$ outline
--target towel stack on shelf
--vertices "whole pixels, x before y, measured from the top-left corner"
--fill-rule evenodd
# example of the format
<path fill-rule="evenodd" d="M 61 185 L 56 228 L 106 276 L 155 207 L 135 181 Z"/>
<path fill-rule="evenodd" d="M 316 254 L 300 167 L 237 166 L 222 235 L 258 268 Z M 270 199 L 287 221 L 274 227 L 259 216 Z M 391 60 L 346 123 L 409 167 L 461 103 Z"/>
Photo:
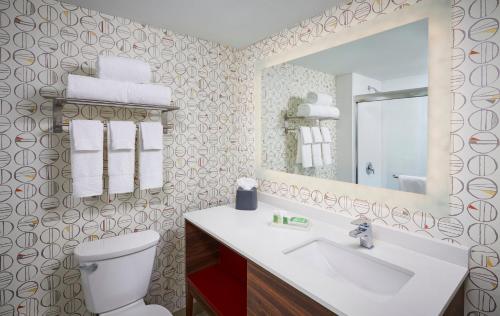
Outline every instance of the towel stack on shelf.
<path fill-rule="evenodd" d="M 77 197 L 86 197 L 99 195 L 103 194 L 103 125 L 100 121 L 90 120 L 72 120 L 70 124 L 71 164 L 73 191 L 73 195 Z M 107 132 L 108 188 L 110 194 L 134 192 L 136 126 L 133 122 L 123 121 L 109 121 Z M 138 168 L 140 190 L 163 187 L 163 128 L 160 122 L 141 122 L 139 130 L 140 136 L 137 148 L 139 160 Z"/>
<path fill-rule="evenodd" d="M 297 154 L 296 164 L 302 164 L 302 168 L 318 167 L 327 166 L 332 164 L 331 142 L 332 142 L 331 133 L 327 127 L 312 127 L 302 126 L 299 128 Z"/>
<path fill-rule="evenodd" d="M 131 103 L 147 105 L 156 105 L 160 107 L 169 105 L 171 98 L 171 88 L 164 86 L 150 83 L 151 73 L 149 64 L 139 60 L 128 58 L 112 56 L 98 56 L 96 72 L 98 78 L 68 74 L 68 78 L 66 96 L 68 98 L 96 100 L 124 103 Z"/>
<path fill-rule="evenodd" d="M 338 108 L 333 106 L 333 98 L 331 95 L 312 92 L 308 92 L 306 99 L 304 104 L 299 105 L 297 112 L 297 116 L 312 117 L 329 118 L 338 119 L 340 114 Z"/>

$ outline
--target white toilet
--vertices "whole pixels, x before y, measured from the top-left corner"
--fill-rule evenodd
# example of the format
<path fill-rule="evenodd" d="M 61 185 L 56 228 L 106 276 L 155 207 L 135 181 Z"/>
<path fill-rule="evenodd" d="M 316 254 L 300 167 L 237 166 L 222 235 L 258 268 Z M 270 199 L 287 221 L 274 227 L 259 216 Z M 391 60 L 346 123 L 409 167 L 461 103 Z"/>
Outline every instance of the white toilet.
<path fill-rule="evenodd" d="M 90 311 L 101 316 L 140 316 L 144 315 L 153 316 L 168 316 L 172 315 L 167 309 L 159 305 L 146 305 L 143 299 L 147 293 L 155 255 L 155 249 L 160 237 L 158 233 L 153 231 L 145 231 L 88 242 L 79 244 L 75 249 L 74 253 L 79 263 L 86 307 Z"/>

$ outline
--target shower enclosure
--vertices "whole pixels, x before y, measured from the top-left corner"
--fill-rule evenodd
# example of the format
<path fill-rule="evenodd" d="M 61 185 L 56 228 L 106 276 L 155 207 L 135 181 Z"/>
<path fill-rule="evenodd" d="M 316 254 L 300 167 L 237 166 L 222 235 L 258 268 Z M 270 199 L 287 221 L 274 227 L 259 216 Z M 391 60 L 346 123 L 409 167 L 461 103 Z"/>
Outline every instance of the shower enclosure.
<path fill-rule="evenodd" d="M 399 175 L 426 177 L 427 169 L 427 88 L 417 88 L 385 92 L 378 92 L 355 96 L 355 143 L 354 147 L 355 165 L 355 179 L 356 183 L 399 190 Z"/>

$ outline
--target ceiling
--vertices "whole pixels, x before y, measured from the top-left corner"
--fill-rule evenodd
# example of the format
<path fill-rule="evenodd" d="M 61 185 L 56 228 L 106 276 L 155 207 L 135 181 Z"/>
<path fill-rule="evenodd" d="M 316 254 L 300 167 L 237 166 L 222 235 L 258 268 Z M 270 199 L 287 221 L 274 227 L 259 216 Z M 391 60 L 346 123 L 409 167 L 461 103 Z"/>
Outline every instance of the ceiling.
<path fill-rule="evenodd" d="M 185 34 L 239 48 L 243 48 L 287 28 L 294 26 L 303 20 L 320 14 L 325 10 L 336 5 L 339 0 L 139 0 L 61 0 L 64 2 L 116 16 L 125 17 L 137 22 L 171 30 L 178 33 Z"/>
<path fill-rule="evenodd" d="M 409 76 L 426 74 L 428 67 L 427 59 L 428 45 L 428 31 L 427 20 L 423 20 L 336 47 L 292 61 L 292 63 L 323 72 L 337 75 L 351 73 L 356 73 L 380 80 L 387 80 Z"/>

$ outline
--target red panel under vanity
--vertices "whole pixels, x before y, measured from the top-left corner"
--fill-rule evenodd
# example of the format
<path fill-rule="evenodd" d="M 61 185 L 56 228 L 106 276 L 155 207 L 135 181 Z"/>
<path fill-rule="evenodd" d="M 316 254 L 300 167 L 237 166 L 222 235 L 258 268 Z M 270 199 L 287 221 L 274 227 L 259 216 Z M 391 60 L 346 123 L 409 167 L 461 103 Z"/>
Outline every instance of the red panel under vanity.
<path fill-rule="evenodd" d="M 247 264 L 246 259 L 230 249 L 214 240 L 207 241 L 212 238 L 206 234 L 203 238 L 207 246 L 205 250 L 207 254 L 206 258 L 211 258 L 206 266 L 189 273 L 189 268 L 187 269 L 188 273 L 186 278 L 187 286 L 187 290 L 207 309 L 214 314 L 218 315 L 237 316 L 242 316 L 246 315 L 247 287 Z M 199 230 L 194 226 L 187 223 L 186 228 L 192 232 L 195 232 L 198 237 L 202 237 Z M 201 256 L 200 251 L 196 255 Z M 216 255 L 217 259 L 213 260 Z"/>

